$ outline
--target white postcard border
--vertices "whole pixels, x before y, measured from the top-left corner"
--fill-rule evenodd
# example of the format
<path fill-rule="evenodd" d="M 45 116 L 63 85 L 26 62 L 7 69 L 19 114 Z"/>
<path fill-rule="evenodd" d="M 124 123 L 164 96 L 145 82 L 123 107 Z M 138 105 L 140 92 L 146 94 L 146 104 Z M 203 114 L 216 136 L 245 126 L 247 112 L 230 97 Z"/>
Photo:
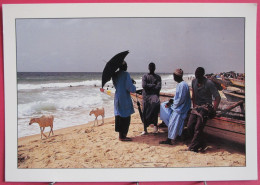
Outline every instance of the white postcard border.
<path fill-rule="evenodd" d="M 64 182 L 117 182 L 163 181 L 195 181 L 228 180 L 253 180 L 257 179 L 257 153 L 256 86 L 256 14 L 257 4 L 245 4 L 236 3 L 232 4 L 204 3 L 189 4 L 163 3 L 110 3 L 106 4 L 98 3 L 91 3 L 89 4 L 18 4 L 3 5 L 3 24 L 4 46 L 4 76 L 5 98 L 5 175 L 5 181 Z M 246 129 L 246 167 L 222 167 L 188 168 L 153 168 L 99 169 L 17 169 L 17 95 L 16 72 L 16 45 L 15 22 L 15 18 L 82 18 L 85 17 L 246 17 L 245 56 L 246 90 Z"/>

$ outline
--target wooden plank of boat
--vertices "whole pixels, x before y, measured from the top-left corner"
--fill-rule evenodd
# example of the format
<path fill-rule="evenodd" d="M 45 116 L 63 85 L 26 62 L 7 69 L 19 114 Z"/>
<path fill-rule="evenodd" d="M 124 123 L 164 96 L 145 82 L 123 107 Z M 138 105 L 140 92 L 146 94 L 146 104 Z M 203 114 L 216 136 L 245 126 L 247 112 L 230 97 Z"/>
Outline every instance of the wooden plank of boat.
<path fill-rule="evenodd" d="M 241 94 L 238 94 L 233 91 L 224 90 L 222 91 L 226 97 L 228 101 L 237 102 L 241 100 L 245 101 L 245 95 Z"/>
<path fill-rule="evenodd" d="M 165 93 L 161 92 L 160 95 L 160 102 L 170 101 L 168 100 L 174 97 L 174 94 L 170 93 Z M 144 100 L 143 99 L 142 95 L 134 93 L 130 93 L 132 99 L 136 104 L 138 100 L 140 103 Z"/>
<path fill-rule="evenodd" d="M 237 87 L 240 87 L 245 88 L 245 81 L 244 80 L 234 79 L 235 78 L 231 79 L 230 80 L 232 84 L 233 85 Z"/>
<path fill-rule="evenodd" d="M 230 119 L 222 117 L 218 118 L 218 117 L 213 118 L 215 119 L 211 119 L 207 121 L 207 124 L 204 129 L 204 132 L 210 135 L 212 135 L 218 138 L 224 139 L 238 143 L 243 144 L 245 144 L 245 121 L 239 120 Z"/>

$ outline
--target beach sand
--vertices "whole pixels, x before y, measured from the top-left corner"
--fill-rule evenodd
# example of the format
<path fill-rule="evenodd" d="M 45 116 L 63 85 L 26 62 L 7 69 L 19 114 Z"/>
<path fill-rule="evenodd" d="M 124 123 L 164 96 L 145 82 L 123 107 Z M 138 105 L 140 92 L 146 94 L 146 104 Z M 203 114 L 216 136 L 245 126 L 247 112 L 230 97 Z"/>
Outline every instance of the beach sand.
<path fill-rule="evenodd" d="M 46 139 L 41 139 L 40 135 L 29 136 L 18 139 L 18 168 L 118 168 L 151 167 L 206 167 L 229 166 L 246 166 L 245 147 L 216 139 L 207 137 L 207 148 L 205 152 L 201 153 L 196 153 L 184 150 L 188 148 L 189 141 L 181 141 L 177 142 L 173 145 L 163 145 L 158 142 L 167 139 L 167 132 L 162 130 L 157 134 L 150 134 L 143 136 L 139 136 L 143 130 L 143 126 L 138 113 L 132 115 L 128 136 L 132 138 L 133 142 L 123 142 L 118 140 L 118 134 L 114 130 L 114 118 L 106 118 L 104 125 L 93 126 L 93 122 L 86 124 L 58 130 L 55 130 L 55 121 L 54 124 L 54 135 Z M 149 126 L 148 131 L 152 132 L 153 128 Z M 44 129 L 49 131 L 49 128 Z"/>

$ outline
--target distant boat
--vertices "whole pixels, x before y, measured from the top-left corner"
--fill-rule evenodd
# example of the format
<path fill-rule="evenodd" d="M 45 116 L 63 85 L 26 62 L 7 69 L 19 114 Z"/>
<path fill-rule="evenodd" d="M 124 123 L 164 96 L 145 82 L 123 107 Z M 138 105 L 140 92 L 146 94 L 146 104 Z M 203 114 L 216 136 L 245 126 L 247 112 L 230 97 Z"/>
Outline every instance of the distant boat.
<path fill-rule="evenodd" d="M 241 80 L 233 78 L 228 79 L 231 81 L 232 85 L 236 87 L 245 88 L 245 80 Z"/>

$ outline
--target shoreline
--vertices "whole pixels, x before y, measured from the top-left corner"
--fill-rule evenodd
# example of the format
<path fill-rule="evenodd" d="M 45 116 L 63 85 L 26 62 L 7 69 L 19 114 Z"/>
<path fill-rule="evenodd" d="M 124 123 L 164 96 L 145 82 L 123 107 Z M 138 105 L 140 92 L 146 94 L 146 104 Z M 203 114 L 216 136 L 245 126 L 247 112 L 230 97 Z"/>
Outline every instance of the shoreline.
<path fill-rule="evenodd" d="M 75 127 L 81 127 L 85 125 L 85 126 L 89 126 L 87 125 L 92 124 L 93 126 L 94 121 L 89 121 L 89 122 L 77 125 L 74 125 L 62 128 L 59 128 L 55 130 L 55 121 L 54 119 L 54 124 L 53 131 L 63 132 L 62 131 L 62 130 L 71 129 L 73 129 Z M 35 137 L 39 135 L 39 138 L 41 134 L 40 133 L 40 128 L 39 130 L 39 134 L 35 134 L 26 136 L 18 137 L 18 140 L 22 140 L 28 137 Z M 102 122 L 102 118 L 100 116 L 98 117 L 99 123 L 98 121 L 99 126 L 100 126 Z M 50 127 L 46 127 L 45 129 L 46 129 L 44 133 L 47 134 L 49 134 L 49 131 Z M 115 119 L 112 117 L 114 116 L 105 118 L 105 120 L 108 119 L 106 120 Z M 40 126 L 36 123 L 33 124 L 37 125 L 38 128 Z M 93 118 L 94 120 L 94 115 Z"/>
<path fill-rule="evenodd" d="M 246 166 L 245 148 L 228 143 L 219 141 L 218 139 L 208 138 L 207 150 L 203 153 L 196 153 L 184 150 L 188 148 L 189 141 L 181 141 L 177 142 L 173 145 L 163 145 L 158 142 L 167 139 L 167 132 L 161 128 L 158 134 L 153 134 L 151 125 L 148 129 L 149 134 L 144 136 L 139 136 L 143 130 L 143 126 L 137 111 L 132 115 L 128 135 L 134 140 L 131 142 L 123 142 L 118 140 L 118 133 L 114 131 L 114 117 L 105 118 L 105 124 L 94 127 L 92 122 L 85 124 L 54 130 L 54 135 L 46 139 L 41 139 L 40 134 L 18 138 L 18 168 L 62 168 L 60 169 L 69 168 L 136 168 L 161 167 L 165 168 L 178 167 L 213 167 L 236 166 Z M 47 128 L 45 133 L 49 133 L 49 129 Z M 99 124 L 102 124 L 100 119 Z"/>

